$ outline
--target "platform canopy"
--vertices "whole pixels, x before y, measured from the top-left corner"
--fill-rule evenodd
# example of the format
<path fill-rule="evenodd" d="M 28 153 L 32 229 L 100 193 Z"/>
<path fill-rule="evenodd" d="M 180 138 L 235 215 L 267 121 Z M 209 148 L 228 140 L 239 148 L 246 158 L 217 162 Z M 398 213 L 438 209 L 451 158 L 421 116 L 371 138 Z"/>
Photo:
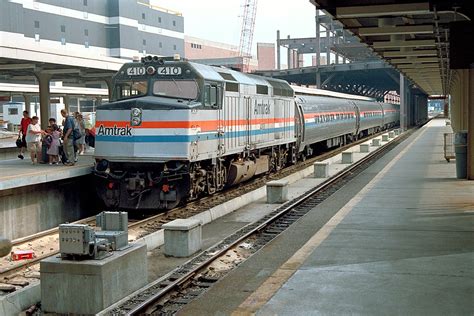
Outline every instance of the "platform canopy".
<path fill-rule="evenodd" d="M 446 1 L 438 0 L 423 1 L 387 0 L 309 0 L 319 9 L 324 10 L 344 25 L 344 28 L 355 35 L 376 54 L 400 71 L 421 89 L 430 95 L 447 95 L 453 83 L 452 69 L 463 68 L 469 68 L 469 62 L 472 51 L 472 24 L 473 12 L 471 0 Z"/>

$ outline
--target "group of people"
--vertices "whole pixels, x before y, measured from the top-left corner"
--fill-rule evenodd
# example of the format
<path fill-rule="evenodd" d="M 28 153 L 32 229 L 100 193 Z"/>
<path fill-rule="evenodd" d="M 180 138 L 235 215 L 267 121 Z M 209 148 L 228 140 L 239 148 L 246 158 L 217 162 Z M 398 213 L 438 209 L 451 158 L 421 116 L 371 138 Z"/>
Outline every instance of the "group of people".
<path fill-rule="evenodd" d="M 77 161 L 77 155 L 82 155 L 85 151 L 85 138 L 86 134 L 84 121 L 82 116 L 79 112 L 75 112 L 74 115 L 70 115 L 64 108 L 60 113 L 64 119 L 62 123 L 63 129 L 58 126 L 55 118 L 50 118 L 48 127 L 43 131 L 39 124 L 39 119 L 36 115 L 30 118 L 28 111 L 23 111 L 23 117 L 20 123 L 21 126 L 18 137 L 21 139 L 20 152 L 17 158 L 24 159 L 23 151 L 26 147 L 30 155 L 32 165 L 40 162 L 52 165 L 59 164 L 60 160 L 60 147 L 62 144 L 66 161 L 63 163 L 68 166 L 73 166 Z M 42 143 L 47 144 L 47 150 L 48 160 L 42 159 Z M 74 129 L 78 129 L 80 136 L 78 139 L 74 139 Z"/>

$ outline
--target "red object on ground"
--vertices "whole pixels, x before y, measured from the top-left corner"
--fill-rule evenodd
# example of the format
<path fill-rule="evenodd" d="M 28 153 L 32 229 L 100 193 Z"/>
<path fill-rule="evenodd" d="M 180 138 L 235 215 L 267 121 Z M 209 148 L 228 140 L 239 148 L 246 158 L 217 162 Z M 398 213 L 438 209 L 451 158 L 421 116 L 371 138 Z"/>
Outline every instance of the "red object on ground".
<path fill-rule="evenodd" d="M 34 251 L 30 250 L 17 250 L 11 252 L 11 256 L 12 260 L 17 261 L 17 260 L 32 259 L 35 257 Z"/>

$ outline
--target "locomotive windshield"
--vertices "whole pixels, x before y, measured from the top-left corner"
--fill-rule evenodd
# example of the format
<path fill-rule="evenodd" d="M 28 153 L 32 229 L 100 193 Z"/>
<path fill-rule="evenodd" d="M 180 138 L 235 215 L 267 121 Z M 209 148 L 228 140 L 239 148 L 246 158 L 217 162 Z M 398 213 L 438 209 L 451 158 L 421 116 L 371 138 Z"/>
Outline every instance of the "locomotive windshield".
<path fill-rule="evenodd" d="M 142 96 L 147 94 L 148 83 L 145 79 L 141 81 L 120 81 L 116 83 L 114 90 L 114 99 L 119 100 L 129 98 Z"/>
<path fill-rule="evenodd" d="M 198 83 L 194 80 L 176 80 L 172 79 L 170 80 L 163 80 L 155 81 L 153 85 L 153 94 L 158 96 L 162 96 L 172 98 L 178 98 L 183 99 L 194 100 L 198 98 Z"/>

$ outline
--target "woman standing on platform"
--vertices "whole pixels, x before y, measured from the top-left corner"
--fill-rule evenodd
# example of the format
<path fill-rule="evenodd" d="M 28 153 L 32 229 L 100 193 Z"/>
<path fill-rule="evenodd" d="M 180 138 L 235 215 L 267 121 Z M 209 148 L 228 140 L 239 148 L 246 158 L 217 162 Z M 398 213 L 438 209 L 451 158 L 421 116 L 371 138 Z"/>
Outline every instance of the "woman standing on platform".
<path fill-rule="evenodd" d="M 86 137 L 85 125 L 84 120 L 82 114 L 78 113 L 76 117 L 76 118 L 79 128 L 81 136 L 76 142 L 76 143 L 78 147 L 78 153 L 79 155 L 83 155 L 85 151 L 85 135 Z"/>
<path fill-rule="evenodd" d="M 45 133 L 42 131 L 38 123 L 38 117 L 33 115 L 31 122 L 28 126 L 26 135 L 26 139 L 27 147 L 30 153 L 31 160 L 33 165 L 36 164 L 35 158 L 41 157 L 41 135 Z"/>

